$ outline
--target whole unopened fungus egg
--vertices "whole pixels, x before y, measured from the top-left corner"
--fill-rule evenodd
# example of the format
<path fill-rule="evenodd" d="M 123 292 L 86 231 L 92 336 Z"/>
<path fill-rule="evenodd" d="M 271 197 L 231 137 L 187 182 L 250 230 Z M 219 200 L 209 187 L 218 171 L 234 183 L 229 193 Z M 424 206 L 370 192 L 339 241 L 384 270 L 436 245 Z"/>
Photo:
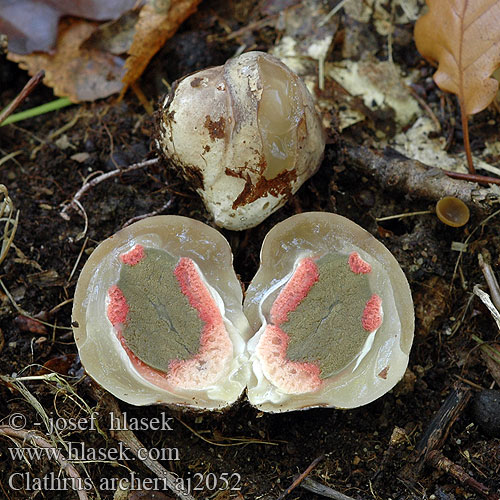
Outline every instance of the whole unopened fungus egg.
<path fill-rule="evenodd" d="M 323 406 L 350 408 L 369 403 L 391 389 L 404 373 L 413 336 L 413 305 L 407 281 L 395 258 L 380 242 L 353 222 L 341 216 L 327 213 L 304 213 L 290 218 L 276 226 L 266 236 L 261 253 L 261 265 L 247 291 L 244 303 L 241 288 L 231 265 L 232 258 L 228 243 L 217 231 L 199 222 L 180 216 L 153 217 L 132 225 L 106 240 L 93 252 L 80 277 L 75 295 L 73 314 L 75 337 L 83 363 L 89 374 L 117 397 L 134 404 L 166 403 L 209 409 L 221 408 L 234 402 L 246 388 L 250 403 L 265 411 L 276 412 Z"/>
<path fill-rule="evenodd" d="M 319 167 L 325 146 L 324 132 L 312 98 L 302 80 L 277 58 L 262 52 L 249 52 L 227 61 L 225 65 L 203 70 L 185 77 L 174 85 L 171 93 L 167 96 L 159 113 L 157 141 L 160 152 L 177 168 L 199 193 L 217 225 L 228 229 L 241 230 L 255 226 L 284 204 Z"/>

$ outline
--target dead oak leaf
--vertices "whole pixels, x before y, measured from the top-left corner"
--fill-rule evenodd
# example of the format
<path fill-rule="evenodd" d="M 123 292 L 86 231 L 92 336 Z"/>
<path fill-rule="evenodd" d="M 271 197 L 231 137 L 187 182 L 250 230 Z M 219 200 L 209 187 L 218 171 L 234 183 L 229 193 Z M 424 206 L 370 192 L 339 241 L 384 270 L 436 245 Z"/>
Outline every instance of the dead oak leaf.
<path fill-rule="evenodd" d="M 126 73 L 123 78 L 124 86 L 121 93 L 122 96 L 128 87 L 134 83 L 141 75 L 151 59 L 164 44 L 167 39 L 172 37 L 184 20 L 194 13 L 201 0 L 148 0 L 141 10 L 135 30 L 135 34 L 125 63 Z"/>
<path fill-rule="evenodd" d="M 435 83 L 443 90 L 457 95 L 463 112 L 467 115 L 478 113 L 489 105 L 495 97 L 499 83 L 490 76 L 500 64 L 500 0 L 426 0 L 430 10 L 416 22 L 414 37 L 418 50 L 427 59 L 438 63 L 438 69 L 434 76 Z"/>
<path fill-rule="evenodd" d="M 106 97 L 120 91 L 122 87 L 121 79 L 124 73 L 123 60 L 112 54 L 94 50 L 86 50 L 79 47 L 97 28 L 97 23 L 90 22 L 73 18 L 66 18 L 60 22 L 56 50 L 53 54 L 38 52 L 31 54 L 23 55 L 9 52 L 8 58 L 33 75 L 42 67 L 45 71 L 45 83 L 54 89 L 55 95 L 68 97 L 72 102 L 89 101 Z"/>

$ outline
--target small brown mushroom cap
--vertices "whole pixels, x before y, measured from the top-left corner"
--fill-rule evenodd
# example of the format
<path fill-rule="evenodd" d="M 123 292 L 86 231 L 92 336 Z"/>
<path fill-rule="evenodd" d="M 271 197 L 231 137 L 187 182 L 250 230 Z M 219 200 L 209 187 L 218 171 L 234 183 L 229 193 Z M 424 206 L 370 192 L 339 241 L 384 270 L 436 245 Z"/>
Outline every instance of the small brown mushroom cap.
<path fill-rule="evenodd" d="M 438 201 L 436 205 L 436 214 L 443 223 L 452 227 L 460 227 L 465 225 L 469 221 L 470 213 L 468 206 L 461 200 L 452 196 L 445 196 Z"/>

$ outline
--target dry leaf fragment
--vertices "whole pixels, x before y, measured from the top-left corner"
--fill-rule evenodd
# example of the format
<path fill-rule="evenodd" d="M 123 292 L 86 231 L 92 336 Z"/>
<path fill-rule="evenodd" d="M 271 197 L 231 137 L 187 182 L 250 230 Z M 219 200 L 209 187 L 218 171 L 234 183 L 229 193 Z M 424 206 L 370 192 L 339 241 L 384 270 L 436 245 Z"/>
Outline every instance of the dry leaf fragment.
<path fill-rule="evenodd" d="M 475 173 L 470 147 L 467 117 L 472 114 L 480 112 L 490 104 L 495 97 L 499 84 L 491 75 L 500 64 L 500 0 L 426 0 L 430 10 L 418 20 L 415 26 L 415 40 L 418 50 L 425 58 L 438 63 L 438 69 L 434 76 L 435 83 L 443 90 L 456 94 L 460 104 L 465 148 L 470 173 Z"/>
<path fill-rule="evenodd" d="M 56 40 L 59 20 L 63 16 L 71 15 L 97 21 L 115 19 L 134 6 L 136 0 L 83 0 L 1 0 L 0 5 L 0 32 L 7 34 L 9 41 L 9 50 L 18 54 L 28 54 L 34 51 L 48 51 L 53 48 Z"/>
<path fill-rule="evenodd" d="M 132 45 L 128 51 L 129 55 L 125 63 L 126 73 L 122 80 L 124 84 L 121 94 L 122 97 L 127 88 L 135 82 L 141 75 L 151 59 L 164 44 L 166 40 L 172 36 L 185 19 L 194 13 L 201 0 L 148 0 L 141 10 Z"/>
<path fill-rule="evenodd" d="M 91 35 L 96 28 L 98 24 L 72 18 L 65 18 L 59 25 L 59 33 L 57 43 L 57 49 L 53 55 L 40 52 L 26 55 L 20 55 L 12 52 L 8 53 L 8 59 L 18 63 L 22 69 L 27 69 L 31 75 L 37 72 L 40 68 L 44 68 L 46 74 L 44 82 L 54 89 L 54 93 L 59 96 L 65 96 L 74 102 L 93 100 L 106 97 L 120 91 L 122 86 L 121 79 L 124 73 L 123 60 L 111 54 L 94 50 L 81 49 L 79 45 Z"/>
<path fill-rule="evenodd" d="M 437 62 L 439 66 L 434 78 L 437 85 L 443 90 L 456 94 L 466 115 L 477 113 L 486 108 L 493 100 L 497 92 L 499 84 L 491 75 L 500 64 L 500 0 L 427 0 L 430 11 L 418 20 L 415 27 L 415 40 L 418 50 L 425 58 Z"/>

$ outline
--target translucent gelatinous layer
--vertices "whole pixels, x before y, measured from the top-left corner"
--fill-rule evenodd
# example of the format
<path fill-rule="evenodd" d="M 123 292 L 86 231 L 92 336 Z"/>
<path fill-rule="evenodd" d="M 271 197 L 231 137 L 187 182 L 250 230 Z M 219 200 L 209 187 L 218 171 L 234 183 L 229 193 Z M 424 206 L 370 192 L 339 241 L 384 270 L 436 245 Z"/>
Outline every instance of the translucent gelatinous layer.
<path fill-rule="evenodd" d="M 298 151 L 297 142 L 297 127 L 304 114 L 304 108 L 299 94 L 297 77 L 290 71 L 286 71 L 280 66 L 266 58 L 259 58 L 258 66 L 263 88 L 257 114 L 260 133 L 262 137 L 263 151 L 266 162 L 266 167 L 263 173 L 264 177 L 269 180 L 274 178 L 283 172 L 289 170 L 295 166 Z"/>
<path fill-rule="evenodd" d="M 404 373 L 413 336 L 413 307 L 409 286 L 399 265 L 390 252 L 370 234 L 348 219 L 334 214 L 312 212 L 296 215 L 277 225 L 267 235 L 261 251 L 261 267 L 249 286 L 243 307 L 253 331 L 257 331 L 248 344 L 253 373 L 247 391 L 250 402 L 265 411 L 286 411 L 317 406 L 356 407 L 374 400 L 392 388 Z M 289 371 L 283 372 L 290 363 L 299 363 L 303 373 L 311 377 L 294 386 Z M 312 261 L 318 266 L 318 279 L 301 275 L 301 266 Z M 316 383 L 312 383 L 311 364 L 318 368 Z M 282 372 L 272 364 L 278 359 Z M 263 349 L 263 345 L 274 347 L 274 351 Z M 287 330 L 286 320 L 293 322 Z"/>
<path fill-rule="evenodd" d="M 101 243 L 84 266 L 75 293 L 73 315 L 75 337 L 83 364 L 90 375 L 117 397 L 136 405 L 158 403 L 175 404 L 209 409 L 225 407 L 235 401 L 243 391 L 248 378 L 248 367 L 244 345 L 249 335 L 248 323 L 242 312 L 242 290 L 231 265 L 232 256 L 226 240 L 215 230 L 195 220 L 177 216 L 160 216 L 143 220 L 128 227 Z M 171 340 L 178 346 L 165 345 L 170 315 L 178 315 L 170 334 L 177 330 L 178 337 Z M 169 302 L 174 291 L 179 300 Z M 182 325 L 183 314 L 189 321 Z M 185 346 L 185 356 L 178 355 Z M 196 321 L 189 320 L 189 315 L 194 315 Z"/>
<path fill-rule="evenodd" d="M 370 234 L 348 219 L 330 213 L 303 213 L 278 224 L 266 237 L 261 252 L 261 266 L 249 287 L 242 307 L 243 293 L 231 265 L 232 257 L 228 243 L 217 231 L 197 221 L 177 216 L 152 217 L 132 225 L 100 244 L 84 266 L 75 293 L 73 315 L 75 337 L 84 366 L 90 375 L 117 397 L 134 404 L 165 403 L 207 409 L 221 408 L 234 402 L 247 387 L 249 402 L 265 411 L 276 412 L 323 406 L 351 408 L 369 403 L 391 389 L 404 373 L 413 336 L 413 306 L 407 280 L 391 253 Z"/>

